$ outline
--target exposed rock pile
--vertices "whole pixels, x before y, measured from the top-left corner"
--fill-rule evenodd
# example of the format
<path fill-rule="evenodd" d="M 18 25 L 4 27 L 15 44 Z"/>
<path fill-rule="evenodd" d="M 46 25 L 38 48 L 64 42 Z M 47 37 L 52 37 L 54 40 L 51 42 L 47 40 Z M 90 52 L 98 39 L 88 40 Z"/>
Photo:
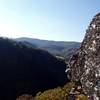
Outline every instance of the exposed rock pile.
<path fill-rule="evenodd" d="M 86 29 L 86 34 L 84 39 L 82 43 L 80 48 L 75 55 L 73 55 L 69 62 L 69 67 L 71 71 L 71 79 L 76 82 L 76 81 L 80 81 L 82 85 L 83 89 L 85 93 L 91 96 L 94 96 L 94 98 L 98 98 L 94 100 L 99 100 L 100 98 L 100 13 L 98 13 L 92 20 L 87 30 Z"/>

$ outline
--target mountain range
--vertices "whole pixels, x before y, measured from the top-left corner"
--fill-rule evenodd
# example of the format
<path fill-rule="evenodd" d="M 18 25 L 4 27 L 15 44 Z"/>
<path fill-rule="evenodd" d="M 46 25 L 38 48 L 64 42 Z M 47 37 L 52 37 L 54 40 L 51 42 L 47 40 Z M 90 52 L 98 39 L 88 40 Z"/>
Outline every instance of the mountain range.
<path fill-rule="evenodd" d="M 54 55 L 55 56 L 61 56 L 65 58 L 69 58 L 72 54 L 73 56 L 73 54 L 80 46 L 80 42 L 76 42 L 66 41 L 56 41 L 42 40 L 33 38 L 29 38 L 21 37 L 22 38 L 17 38 L 14 40 L 21 42 L 22 42 L 28 46 L 37 48 L 48 51 L 50 53 Z"/>

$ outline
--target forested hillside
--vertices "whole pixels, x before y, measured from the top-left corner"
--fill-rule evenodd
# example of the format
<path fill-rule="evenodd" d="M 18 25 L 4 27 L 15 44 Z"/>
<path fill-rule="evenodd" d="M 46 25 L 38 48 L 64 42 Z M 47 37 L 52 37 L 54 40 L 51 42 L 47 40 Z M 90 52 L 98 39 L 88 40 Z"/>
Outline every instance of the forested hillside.
<path fill-rule="evenodd" d="M 68 81 L 65 73 L 66 65 L 64 62 L 65 61 L 60 61 L 46 51 L 41 50 L 37 49 L 34 49 L 25 45 L 21 43 L 18 43 L 12 40 L 0 38 L 0 100 L 13 100 L 18 96 L 22 94 L 30 94 L 35 95 L 37 92 L 42 91 L 59 86 L 61 86 L 65 84 Z"/>
<path fill-rule="evenodd" d="M 31 38 L 27 38 L 24 37 L 15 39 L 17 41 L 22 42 L 27 45 L 32 47 L 33 44 L 33 48 L 34 47 L 44 50 L 48 51 L 50 53 L 55 56 L 59 56 L 63 57 L 67 59 L 69 59 L 69 57 L 73 55 L 77 50 L 78 48 L 79 50 L 80 44 L 79 42 L 64 41 L 57 41 L 43 40 Z"/>

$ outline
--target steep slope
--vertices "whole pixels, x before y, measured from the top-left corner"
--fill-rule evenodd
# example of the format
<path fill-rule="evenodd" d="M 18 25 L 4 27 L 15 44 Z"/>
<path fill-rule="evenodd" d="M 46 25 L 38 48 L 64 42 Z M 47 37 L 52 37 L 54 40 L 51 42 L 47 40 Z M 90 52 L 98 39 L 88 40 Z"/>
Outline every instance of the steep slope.
<path fill-rule="evenodd" d="M 92 20 L 86 32 L 85 38 L 84 39 L 78 52 L 74 55 L 73 56 L 70 61 L 69 63 L 69 67 L 71 71 L 71 77 L 73 81 L 80 81 L 84 90 L 84 92 L 90 96 L 93 96 L 94 98 L 94 100 L 99 100 L 100 98 L 100 13 L 98 13 Z"/>
<path fill-rule="evenodd" d="M 65 72 L 66 64 L 62 61 L 57 60 L 56 58 L 47 52 L 42 50 L 35 49 L 29 48 L 26 46 L 20 43 L 18 43 L 12 40 L 0 38 L 0 100 L 13 100 L 18 96 L 22 94 L 31 94 L 33 95 L 38 92 L 47 89 L 52 88 L 65 84 L 67 81 Z"/>

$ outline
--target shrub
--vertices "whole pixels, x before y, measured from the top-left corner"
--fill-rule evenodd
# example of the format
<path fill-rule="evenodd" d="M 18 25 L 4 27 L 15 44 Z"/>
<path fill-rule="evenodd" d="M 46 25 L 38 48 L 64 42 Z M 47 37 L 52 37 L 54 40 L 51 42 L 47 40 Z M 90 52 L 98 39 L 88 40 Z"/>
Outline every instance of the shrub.
<path fill-rule="evenodd" d="M 53 89 L 48 90 L 44 92 L 39 95 L 35 95 L 37 96 L 32 99 L 34 100 L 64 100 L 65 97 L 66 99 L 66 97 L 69 93 L 74 84 L 73 83 L 69 83 L 67 84 L 63 87 L 60 87 Z"/>

